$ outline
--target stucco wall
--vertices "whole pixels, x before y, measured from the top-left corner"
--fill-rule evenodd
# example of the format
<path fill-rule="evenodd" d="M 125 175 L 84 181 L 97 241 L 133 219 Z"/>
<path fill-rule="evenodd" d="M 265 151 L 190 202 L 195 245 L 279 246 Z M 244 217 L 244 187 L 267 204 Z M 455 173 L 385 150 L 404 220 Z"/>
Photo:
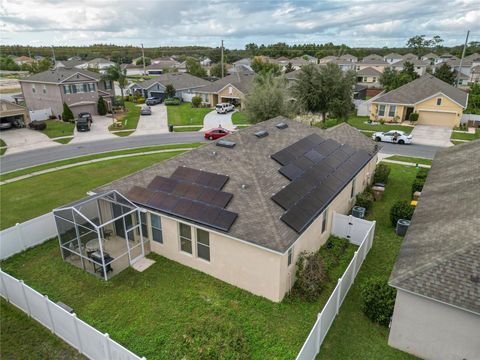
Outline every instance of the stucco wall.
<path fill-rule="evenodd" d="M 26 107 L 30 110 L 39 110 L 51 108 L 55 115 L 61 114 L 63 110 L 63 104 L 59 85 L 53 84 L 46 84 L 25 82 L 21 82 L 22 93 L 23 93 L 25 99 Z M 32 91 L 33 85 L 35 88 L 35 92 Z M 45 94 L 43 91 L 45 85 Z"/>
<path fill-rule="evenodd" d="M 394 106 L 396 104 L 385 104 L 385 112 L 384 116 L 378 116 L 378 108 L 380 104 L 374 103 L 373 103 L 371 107 L 371 111 L 370 118 L 371 120 L 375 120 L 376 118 L 381 119 L 383 119 L 388 122 L 398 121 L 402 121 L 406 120 L 404 118 L 406 110 L 406 106 L 400 105 L 396 105 L 396 109 L 395 114 L 394 116 L 389 116 L 389 112 L 390 106 Z"/>
<path fill-rule="evenodd" d="M 225 97 L 230 98 L 234 98 L 243 99 L 244 96 L 245 95 L 233 86 L 228 85 L 221 91 L 218 93 L 219 98 Z"/>
<path fill-rule="evenodd" d="M 392 324 L 389 337 L 389 345 L 401 350 L 425 359 L 446 360 L 456 360 L 463 359 L 472 360 L 480 358 L 480 315 L 473 314 L 447 305 L 399 290 L 397 294 Z"/>
<path fill-rule="evenodd" d="M 433 111 L 452 114 L 450 124 L 452 126 L 459 126 L 460 122 L 463 112 L 463 108 L 448 98 L 442 95 L 440 95 L 431 98 L 416 105 L 415 108 L 415 112 L 428 111 Z M 437 99 L 442 98 L 441 105 L 436 105 Z"/>

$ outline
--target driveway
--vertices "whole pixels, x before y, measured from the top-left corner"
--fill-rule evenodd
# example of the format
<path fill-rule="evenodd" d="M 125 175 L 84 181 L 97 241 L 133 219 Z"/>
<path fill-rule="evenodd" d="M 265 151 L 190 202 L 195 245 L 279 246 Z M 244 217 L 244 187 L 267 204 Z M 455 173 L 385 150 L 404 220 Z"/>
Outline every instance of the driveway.
<path fill-rule="evenodd" d="M 167 110 L 165 104 L 159 104 L 151 107 L 152 115 L 140 115 L 139 122 L 138 122 L 136 131 L 130 136 L 149 135 L 167 133 L 168 131 Z"/>
<path fill-rule="evenodd" d="M 12 154 L 32 150 L 36 150 L 50 147 L 59 146 L 62 145 L 52 140 L 46 135 L 38 131 L 32 130 L 25 128 L 20 129 L 12 129 L 4 130 L 0 132 L 0 137 L 7 145 L 7 149 L 6 154 Z"/>
<path fill-rule="evenodd" d="M 412 144 L 417 144 L 433 146 L 442 147 L 448 147 L 454 145 L 450 142 L 450 138 L 452 133 L 452 129 L 450 128 L 438 126 L 416 125 L 413 130 L 411 134 L 413 138 Z"/>
<path fill-rule="evenodd" d="M 75 127 L 74 134 L 74 138 L 69 142 L 72 144 L 88 142 L 96 140 L 100 140 L 107 139 L 116 138 L 117 136 L 113 134 L 108 130 L 108 126 L 112 124 L 112 118 L 105 116 L 93 116 L 93 120 L 91 130 L 86 132 L 78 132 Z"/>
<path fill-rule="evenodd" d="M 218 127 L 222 127 L 229 130 L 234 130 L 234 126 L 232 120 L 232 114 L 235 112 L 230 112 L 226 114 L 219 114 L 214 110 L 207 114 L 204 118 L 204 126 L 201 131 L 206 131 Z"/>

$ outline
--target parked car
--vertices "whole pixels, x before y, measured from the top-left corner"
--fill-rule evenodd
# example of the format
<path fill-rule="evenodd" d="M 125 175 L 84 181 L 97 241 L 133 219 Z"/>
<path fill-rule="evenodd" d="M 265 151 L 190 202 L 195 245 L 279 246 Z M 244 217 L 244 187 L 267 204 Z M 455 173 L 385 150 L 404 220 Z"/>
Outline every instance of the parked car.
<path fill-rule="evenodd" d="M 89 116 L 82 116 L 84 117 L 79 117 L 76 122 L 76 127 L 78 132 L 90 131 L 92 122 L 88 117 Z"/>
<path fill-rule="evenodd" d="M 2 121 L 0 123 L 0 130 L 4 130 L 12 128 L 12 122 L 6 119 L 2 119 Z"/>
<path fill-rule="evenodd" d="M 144 105 L 143 107 L 142 105 L 141 111 L 141 115 L 150 115 L 152 114 L 150 106 L 146 105 Z"/>
<path fill-rule="evenodd" d="M 216 105 L 216 112 L 219 114 L 224 114 L 235 110 L 235 108 L 233 104 L 227 103 L 220 103 Z"/>
<path fill-rule="evenodd" d="M 90 121 L 91 124 L 93 121 L 92 115 L 88 112 L 81 112 L 78 117 L 81 118 L 85 118 Z"/>
<path fill-rule="evenodd" d="M 372 139 L 379 142 L 381 141 L 384 142 L 388 142 L 402 144 L 411 144 L 412 140 L 412 135 L 407 135 L 405 132 L 397 130 L 390 130 L 392 131 L 384 132 L 376 132 L 372 135 Z"/>
<path fill-rule="evenodd" d="M 212 140 L 220 138 L 230 134 L 231 132 L 226 129 L 219 127 L 218 128 L 214 128 L 209 130 L 205 132 L 204 137 L 207 139 Z"/>
<path fill-rule="evenodd" d="M 150 106 L 160 104 L 162 101 L 162 99 L 157 97 L 151 97 L 147 98 L 145 103 Z"/>

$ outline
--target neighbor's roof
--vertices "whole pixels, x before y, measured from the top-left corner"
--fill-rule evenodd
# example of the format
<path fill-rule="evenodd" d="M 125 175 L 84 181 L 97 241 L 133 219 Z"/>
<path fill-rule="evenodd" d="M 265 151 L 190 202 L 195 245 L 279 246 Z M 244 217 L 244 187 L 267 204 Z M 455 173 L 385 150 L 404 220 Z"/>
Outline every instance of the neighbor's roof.
<path fill-rule="evenodd" d="M 281 166 L 270 156 L 307 136 L 315 133 L 324 138 L 330 138 L 340 143 L 370 152 L 375 152 L 375 143 L 346 123 L 324 130 L 284 118 L 278 117 L 241 130 L 222 139 L 237 142 L 233 149 L 219 147 L 212 143 L 200 147 L 113 182 L 95 190 L 96 192 L 116 190 L 125 195 L 134 185 L 145 187 L 157 176 L 169 177 L 180 165 L 230 176 L 222 190 L 234 195 L 226 209 L 238 214 L 238 218 L 226 234 L 268 249 L 283 253 L 301 236 L 280 219 L 285 210 L 270 198 L 291 182 L 278 172 Z M 261 130 L 268 130 L 269 136 L 259 139 L 253 134 Z M 278 130 L 275 125 L 281 122 L 288 123 L 288 129 Z"/>
<path fill-rule="evenodd" d="M 21 82 L 38 82 L 55 83 L 59 84 L 63 82 L 68 78 L 76 74 L 80 74 L 85 76 L 90 77 L 98 81 L 101 79 L 101 74 L 83 69 L 69 68 L 60 67 L 52 70 L 48 70 L 40 73 L 35 74 L 26 78 L 18 80 Z"/>
<path fill-rule="evenodd" d="M 384 56 L 385 59 L 403 59 L 403 56 L 397 53 L 393 52 L 391 53 L 390 53 Z"/>
<path fill-rule="evenodd" d="M 375 103 L 391 103 L 411 105 L 415 104 L 438 93 L 442 93 L 465 108 L 467 104 L 468 93 L 467 93 L 448 84 L 430 74 L 425 74 L 419 78 L 385 94 L 374 100 Z"/>
<path fill-rule="evenodd" d="M 381 76 L 382 74 L 381 72 L 371 67 L 368 67 L 361 70 L 357 71 L 357 75 L 370 76 Z"/>
<path fill-rule="evenodd" d="M 87 63 L 87 61 L 79 60 L 63 60 L 57 62 L 63 64 L 64 67 L 69 68 L 73 68 L 79 65 L 82 65 Z"/>
<path fill-rule="evenodd" d="M 217 93 L 224 88 L 229 85 L 233 86 L 244 94 L 247 94 L 250 89 L 255 73 L 247 71 L 241 72 L 236 72 L 209 84 L 206 86 L 201 88 L 198 92 L 207 93 Z"/>
<path fill-rule="evenodd" d="M 408 62 L 414 65 L 415 66 L 427 66 L 431 64 L 429 62 L 425 60 L 421 60 L 414 58 L 407 58 L 394 63 L 390 66 L 395 67 L 403 67 L 406 62 Z"/>
<path fill-rule="evenodd" d="M 402 245 L 389 281 L 390 285 L 402 289 L 480 314 L 480 202 L 480 140 L 438 151 L 434 160 L 411 224 Z"/>
<path fill-rule="evenodd" d="M 474 53 L 472 54 L 471 54 L 467 56 L 465 56 L 464 60 L 470 60 L 472 61 L 476 59 L 480 58 L 480 54 L 478 53 Z"/>
<path fill-rule="evenodd" d="M 383 65 L 387 66 L 390 64 L 377 55 L 370 55 L 369 57 L 364 58 L 360 61 L 357 63 L 361 65 L 363 64 L 370 65 Z"/>
<path fill-rule="evenodd" d="M 343 60 L 354 59 L 358 59 L 357 57 L 350 54 L 343 54 L 345 55 L 340 55 L 342 56 L 338 57 L 338 59 Z"/>
<path fill-rule="evenodd" d="M 152 79 L 141 82 L 136 82 L 135 84 L 144 89 L 150 88 L 153 84 L 159 83 L 165 86 L 171 84 L 177 90 L 203 87 L 210 84 L 210 82 L 198 77 L 192 75 L 188 73 L 167 73 L 156 76 Z"/>
<path fill-rule="evenodd" d="M 440 57 L 437 54 L 433 53 L 430 53 L 423 55 L 422 58 L 435 59 Z"/>

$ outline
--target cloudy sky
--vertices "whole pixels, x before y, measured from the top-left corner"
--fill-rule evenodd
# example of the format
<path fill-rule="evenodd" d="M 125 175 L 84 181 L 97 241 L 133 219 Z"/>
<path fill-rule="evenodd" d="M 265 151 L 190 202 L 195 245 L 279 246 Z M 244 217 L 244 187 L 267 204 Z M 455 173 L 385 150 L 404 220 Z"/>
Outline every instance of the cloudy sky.
<path fill-rule="evenodd" d="M 0 0 L 0 44 L 47 45 L 85 45 L 97 43 L 111 43 L 121 45 L 137 45 L 142 43 L 147 47 L 169 45 L 195 45 L 218 46 L 222 38 L 227 48 L 242 48 L 248 43 L 266 44 L 278 42 L 294 43 L 344 43 L 350 46 L 403 46 L 409 37 L 417 34 L 440 35 L 447 45 L 463 43 L 468 28 L 472 31 L 471 40 L 480 41 L 480 8 L 478 0 L 436 0 L 354 1 L 244 1 L 240 0 L 228 1 L 212 0 L 208 1 L 116 0 Z"/>

